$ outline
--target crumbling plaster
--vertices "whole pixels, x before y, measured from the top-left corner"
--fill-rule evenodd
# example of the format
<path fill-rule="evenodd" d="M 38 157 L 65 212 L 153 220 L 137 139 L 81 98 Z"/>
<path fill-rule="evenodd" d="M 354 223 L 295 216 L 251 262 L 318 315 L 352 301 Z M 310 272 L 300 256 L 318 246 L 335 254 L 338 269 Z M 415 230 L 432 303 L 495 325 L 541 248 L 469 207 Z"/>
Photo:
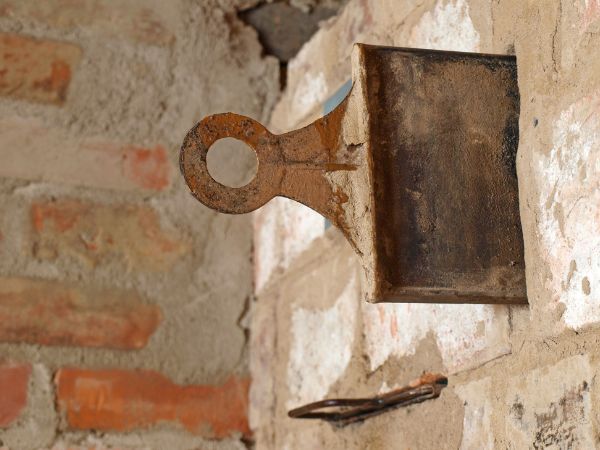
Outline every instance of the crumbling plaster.
<path fill-rule="evenodd" d="M 528 306 L 432 305 L 360 305 L 356 317 L 347 314 L 337 323 L 336 334 L 347 327 L 354 330 L 352 357 L 341 376 L 337 365 L 328 362 L 317 369 L 305 364 L 303 381 L 298 388 L 298 369 L 290 374 L 298 353 L 292 323 L 296 310 L 305 310 L 326 316 L 337 307 L 336 298 L 360 266 L 343 238 L 335 230 L 313 229 L 314 213 L 299 205 L 273 203 L 257 214 L 256 231 L 258 295 L 251 350 L 251 373 L 271 374 L 255 380 L 252 389 L 252 422 L 260 448 L 517 448 L 529 447 L 590 448 L 598 442 L 596 374 L 599 350 L 598 327 L 600 235 L 599 97 L 600 5 L 594 0 L 569 2 L 437 0 L 370 3 L 352 0 L 335 20 L 330 20 L 289 65 L 289 84 L 271 119 L 271 127 L 280 132 L 306 124 L 322 114 L 322 105 L 349 77 L 352 42 L 517 55 L 521 102 L 520 135 L 517 167 L 526 258 Z M 298 405 L 297 391 L 312 402 L 327 397 L 360 397 L 403 385 L 426 370 L 450 374 L 450 384 L 438 400 L 385 415 L 341 430 L 317 422 L 295 421 L 286 417 L 287 408 Z M 300 226 L 291 233 L 276 235 L 263 247 L 262 225 L 289 210 Z M 323 339 L 313 344 L 323 358 L 344 362 L 344 350 Z M 321 294 L 308 299 L 302 294 L 307 284 L 321 286 Z M 275 358 L 263 365 L 265 346 Z M 308 311 L 305 324 L 313 323 Z M 325 367 L 336 367 L 324 376 Z M 273 393 L 261 397 L 268 387 Z"/>

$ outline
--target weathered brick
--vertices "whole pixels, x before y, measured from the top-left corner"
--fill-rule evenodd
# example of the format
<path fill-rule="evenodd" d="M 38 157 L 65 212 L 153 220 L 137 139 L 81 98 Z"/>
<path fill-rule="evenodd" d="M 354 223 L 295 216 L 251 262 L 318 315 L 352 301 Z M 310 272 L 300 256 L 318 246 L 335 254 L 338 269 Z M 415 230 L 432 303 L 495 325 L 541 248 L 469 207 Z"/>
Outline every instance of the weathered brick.
<path fill-rule="evenodd" d="M 109 141 L 105 139 L 92 137 L 78 138 L 58 128 L 47 128 L 40 120 L 20 118 L 14 116 L 0 119 L 0 156 L 2 160 L 0 167 L 0 176 L 37 181 L 44 181 L 106 189 L 157 191 L 167 189 L 171 185 L 172 171 L 167 152 L 162 145 L 145 147 Z"/>
<path fill-rule="evenodd" d="M 14 34 L 0 33 L 0 95 L 14 97 L 39 102 L 61 104 L 65 101 L 72 74 L 81 57 L 81 52 L 80 48 L 72 44 L 47 40 L 40 40 Z"/>
<path fill-rule="evenodd" d="M 509 414 L 506 420 L 506 435 L 516 448 L 582 448 L 595 448 L 591 392 L 594 375 L 587 355 L 579 355 L 562 360 L 553 365 L 533 370 L 524 376 L 520 374 L 509 380 L 506 401 L 509 406 Z"/>
<path fill-rule="evenodd" d="M 136 349 L 144 347 L 161 321 L 161 313 L 158 307 L 145 304 L 135 292 L 110 289 L 99 289 L 44 280 L 24 278 L 0 278 L 0 342 L 22 342 L 45 345 L 71 345 L 91 347 L 105 347 L 125 349 Z"/>
<path fill-rule="evenodd" d="M 28 385 L 32 367 L 28 364 L 2 364 L 0 367 L 0 427 L 6 427 L 12 424 L 21 414 L 27 403 L 27 399 Z"/>
<path fill-rule="evenodd" d="M 169 164 L 166 151 L 163 147 L 159 146 L 152 148 L 147 148 L 131 146 L 124 146 L 119 150 L 122 155 L 124 177 L 142 188 L 150 190 L 162 190 L 169 186 L 170 182 L 169 175 Z"/>
<path fill-rule="evenodd" d="M 41 2 L 34 0 L 0 0 L 0 17 L 7 17 L 30 18 L 59 29 L 70 30 L 83 28 L 110 37 L 124 37 L 131 40 L 152 45 L 165 46 L 172 44 L 176 40 L 172 31 L 177 19 L 176 8 L 171 4 L 167 5 L 163 2 L 152 0 L 142 2 L 130 1 L 115 2 L 108 0 L 48 0 Z"/>
<path fill-rule="evenodd" d="M 189 248 L 177 235 L 163 228 L 160 223 L 158 214 L 151 208 L 144 206 L 125 204 L 114 205 L 90 203 L 73 199 L 46 200 L 42 199 L 33 203 L 31 207 L 32 232 L 31 239 L 32 251 L 35 257 L 42 260 L 52 260 L 59 257 L 72 256 L 90 265 L 91 267 L 114 260 L 124 263 L 128 268 L 156 271 L 169 269 Z"/>
<path fill-rule="evenodd" d="M 58 407 L 65 413 L 68 426 L 75 429 L 89 429 L 123 431 L 128 431 L 167 422 L 182 426 L 192 433 L 213 438 L 222 438 L 237 432 L 249 434 L 247 416 L 249 380 L 232 377 L 221 386 L 204 385 L 177 385 L 159 373 L 153 371 L 89 370 L 74 368 L 63 368 L 56 374 Z"/>

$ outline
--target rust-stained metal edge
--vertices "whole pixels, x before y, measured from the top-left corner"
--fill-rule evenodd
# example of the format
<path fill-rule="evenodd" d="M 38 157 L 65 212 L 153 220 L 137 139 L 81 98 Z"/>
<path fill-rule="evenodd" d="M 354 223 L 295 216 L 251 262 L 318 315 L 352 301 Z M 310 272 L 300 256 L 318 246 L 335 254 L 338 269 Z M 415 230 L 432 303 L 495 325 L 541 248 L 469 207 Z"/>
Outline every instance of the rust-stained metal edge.
<path fill-rule="evenodd" d="M 369 398 L 341 399 L 327 399 L 308 404 L 289 411 L 287 416 L 298 419 L 320 419 L 331 423 L 336 426 L 343 427 L 353 423 L 361 422 L 367 419 L 401 407 L 404 407 L 439 397 L 442 390 L 449 384 L 446 376 L 440 374 L 424 373 L 422 376 L 401 388 Z"/>

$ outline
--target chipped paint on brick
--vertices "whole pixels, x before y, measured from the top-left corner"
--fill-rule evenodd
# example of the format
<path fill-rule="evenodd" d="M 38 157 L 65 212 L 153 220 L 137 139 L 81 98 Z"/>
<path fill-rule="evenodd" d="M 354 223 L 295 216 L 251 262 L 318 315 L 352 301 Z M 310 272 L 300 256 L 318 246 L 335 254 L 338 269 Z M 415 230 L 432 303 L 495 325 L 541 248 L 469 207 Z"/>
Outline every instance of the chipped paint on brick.
<path fill-rule="evenodd" d="M 287 372 L 287 381 L 289 392 L 288 407 L 292 408 L 304 403 L 320 400 L 327 394 L 330 388 L 343 374 L 351 359 L 354 340 L 355 324 L 358 304 L 360 300 L 356 274 L 354 271 L 346 286 L 331 308 L 320 310 L 297 308 L 293 310 L 291 331 L 292 337 L 292 342 Z"/>
<path fill-rule="evenodd" d="M 419 22 L 413 29 L 410 36 L 410 47 L 414 47 L 460 51 L 479 51 L 480 37 L 474 26 L 469 14 L 469 6 L 465 0 L 459 0 L 447 2 L 439 0 L 432 11 L 425 13 Z"/>
<path fill-rule="evenodd" d="M 256 290 L 259 291 L 264 287 L 275 270 L 288 268 L 294 259 L 311 245 L 315 239 L 323 235 L 325 229 L 324 224 L 324 219 L 320 214 L 301 204 L 285 198 L 275 198 L 261 209 L 255 213 L 255 278 Z"/>
<path fill-rule="evenodd" d="M 538 154 L 537 175 L 540 185 L 538 230 L 541 238 L 541 243 L 551 274 L 546 284 L 554 300 L 553 307 L 559 302 L 564 304 L 563 320 L 568 327 L 575 329 L 600 321 L 600 144 L 600 91 L 582 99 L 563 111 L 554 123 L 553 146 L 548 155 Z"/>
<path fill-rule="evenodd" d="M 600 0 L 585 0 L 585 8 L 583 14 L 581 31 L 582 33 L 588 30 L 590 26 L 600 18 Z"/>
<path fill-rule="evenodd" d="M 531 371 L 524 377 L 521 373 L 509 380 L 507 399 L 509 414 L 506 421 L 506 434 L 516 448 L 595 448 L 592 420 L 591 389 L 593 374 L 588 357 L 583 355 L 578 355 L 561 361 L 553 365 Z"/>
<path fill-rule="evenodd" d="M 430 332 L 434 335 L 445 366 L 451 373 L 473 367 L 510 352 L 508 310 L 503 306 L 481 305 L 375 304 L 362 303 L 366 349 L 372 371 L 384 364 L 390 356 L 401 357 L 414 355 L 419 344 Z"/>
<path fill-rule="evenodd" d="M 139 349 L 144 348 L 162 320 L 162 313 L 159 307 L 145 303 L 136 291 L 112 289 L 99 289 L 88 286 L 29 278 L 0 277 L 0 342 L 29 343 L 39 345 L 98 347 L 121 349 Z"/>
<path fill-rule="evenodd" d="M 285 199 L 281 205 L 283 212 L 281 216 L 282 222 L 282 229 L 284 234 L 283 245 L 283 257 L 282 264 L 284 268 L 289 267 L 295 257 L 304 251 L 317 238 L 323 235 L 325 228 L 325 220 L 320 214 L 305 206 L 291 200 Z"/>

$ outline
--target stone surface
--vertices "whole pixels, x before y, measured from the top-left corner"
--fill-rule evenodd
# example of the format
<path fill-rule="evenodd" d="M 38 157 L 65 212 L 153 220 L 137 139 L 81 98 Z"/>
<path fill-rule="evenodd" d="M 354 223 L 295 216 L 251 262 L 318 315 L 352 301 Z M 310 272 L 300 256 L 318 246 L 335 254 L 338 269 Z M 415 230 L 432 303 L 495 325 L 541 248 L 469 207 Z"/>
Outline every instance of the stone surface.
<path fill-rule="evenodd" d="M 4 161 L 0 169 L 0 176 L 35 181 L 55 182 L 61 184 L 128 191 L 160 191 L 170 187 L 173 173 L 166 149 L 160 145 L 148 147 L 116 142 L 100 137 L 77 137 L 60 128 L 47 127 L 41 120 L 13 116 L 0 119 L 0 153 Z"/>
<path fill-rule="evenodd" d="M 360 294 L 356 271 L 351 271 L 345 281 L 346 284 L 332 306 L 325 309 L 316 309 L 300 307 L 293 307 L 291 322 L 291 342 L 290 355 L 287 370 L 287 383 L 289 390 L 289 398 L 287 404 L 290 409 L 308 403 L 320 400 L 327 394 L 331 386 L 344 374 L 352 356 L 357 310 Z M 322 286 L 328 291 L 334 288 L 334 284 Z M 301 281 L 309 281 L 310 275 Z M 296 301 L 303 301 L 300 296 Z"/>
<path fill-rule="evenodd" d="M 546 281 L 554 301 L 549 306 L 553 308 L 558 301 L 566 307 L 562 317 L 568 327 L 578 329 L 600 321 L 600 131 L 600 92 L 596 92 L 580 99 L 560 112 L 553 125 L 552 147 L 548 153 L 540 153 L 537 157 L 536 173 L 540 182 L 540 207 L 541 213 L 538 227 L 545 256 L 552 277 Z"/>
<path fill-rule="evenodd" d="M 304 251 L 317 238 L 323 235 L 325 228 L 325 219 L 319 214 L 307 207 L 291 200 L 283 198 L 276 198 L 254 213 L 255 268 L 254 269 L 256 290 L 260 291 L 268 282 L 271 276 L 277 271 L 285 271 L 296 257 Z"/>
<path fill-rule="evenodd" d="M 323 21 L 335 14 L 337 5 L 323 4 L 315 5 L 306 12 L 284 2 L 261 3 L 256 7 L 239 13 L 242 20 L 257 29 L 261 43 L 266 52 L 276 57 L 282 62 L 287 62 L 299 51 L 302 46 L 319 29 L 319 22 Z"/>
<path fill-rule="evenodd" d="M 492 381 L 489 377 L 466 384 L 455 387 L 455 391 L 464 403 L 465 412 L 463 422 L 462 439 L 460 447 L 461 450 L 494 450 L 494 435 L 492 429 L 491 417 L 493 409 L 493 405 L 490 398 Z"/>
<path fill-rule="evenodd" d="M 508 307 L 487 305 L 439 305 L 417 304 L 362 304 L 366 354 L 369 359 L 371 370 L 375 370 L 387 361 L 390 356 L 401 357 L 414 355 L 420 342 L 431 334 L 435 337 L 446 370 L 452 373 L 472 368 L 510 352 Z"/>
<path fill-rule="evenodd" d="M 469 5 L 466 0 L 456 0 L 447 2 L 439 0 L 431 11 L 426 11 L 411 31 L 409 41 L 411 47 L 470 52 L 477 52 L 479 48 L 480 36 L 474 26 L 469 13 Z"/>
<path fill-rule="evenodd" d="M 28 364 L 9 364 L 3 363 L 0 367 L 0 427 L 6 427 L 12 424 L 19 416 L 25 407 L 27 402 L 28 384 L 31 371 L 31 366 Z"/>
<path fill-rule="evenodd" d="M 144 206 L 130 205 L 107 205 L 70 199 L 47 200 L 41 199 L 32 203 L 31 210 L 32 229 L 31 243 L 32 255 L 39 260 L 51 260 L 68 256 L 77 258 L 81 263 L 88 264 L 90 268 L 113 261 L 120 263 L 129 270 L 133 269 L 158 271 L 168 269 L 188 250 L 187 244 L 175 233 L 165 230 L 161 225 L 159 215 L 152 209 Z"/>
<path fill-rule="evenodd" d="M 586 355 L 567 358 L 555 364 L 534 370 L 524 376 L 517 376 L 510 379 L 506 401 L 510 406 L 510 415 L 506 421 L 506 432 L 514 448 L 594 448 L 596 440 L 592 422 L 592 405 L 591 392 L 594 382 L 594 372 Z"/>
<path fill-rule="evenodd" d="M 271 422 L 274 414 L 276 377 L 275 372 L 278 363 L 274 357 L 277 349 L 276 344 L 277 335 L 275 305 L 277 298 L 273 297 L 262 297 L 260 307 L 253 303 L 251 312 L 250 333 L 250 341 L 249 345 L 251 349 L 249 365 L 250 373 L 262 375 L 252 377 L 249 395 L 249 425 L 253 430 Z M 267 301 L 270 305 L 264 305 Z"/>
<path fill-rule="evenodd" d="M 74 72 L 81 58 L 81 49 L 77 46 L 69 43 L 35 39 L 26 36 L 6 33 L 0 33 L 0 95 L 14 97 L 39 102 L 61 104 L 65 102 L 69 85 Z"/>
<path fill-rule="evenodd" d="M 144 347 L 160 323 L 161 313 L 158 307 L 144 303 L 136 292 L 111 289 L 100 289 L 57 282 L 22 278 L 0 278 L 0 342 L 23 342 L 42 345 L 63 345 L 128 349 L 138 349 Z"/>
<path fill-rule="evenodd" d="M 234 433 L 248 434 L 247 407 L 248 380 L 232 377 L 220 386 L 198 385 L 176 385 L 159 373 L 150 371 L 92 370 L 72 368 L 63 368 L 56 374 L 57 398 L 58 406 L 66 416 L 68 427 L 79 429 L 90 429 L 128 431 L 160 424 L 165 422 L 180 425 L 192 433 L 214 438 L 222 438 Z"/>

